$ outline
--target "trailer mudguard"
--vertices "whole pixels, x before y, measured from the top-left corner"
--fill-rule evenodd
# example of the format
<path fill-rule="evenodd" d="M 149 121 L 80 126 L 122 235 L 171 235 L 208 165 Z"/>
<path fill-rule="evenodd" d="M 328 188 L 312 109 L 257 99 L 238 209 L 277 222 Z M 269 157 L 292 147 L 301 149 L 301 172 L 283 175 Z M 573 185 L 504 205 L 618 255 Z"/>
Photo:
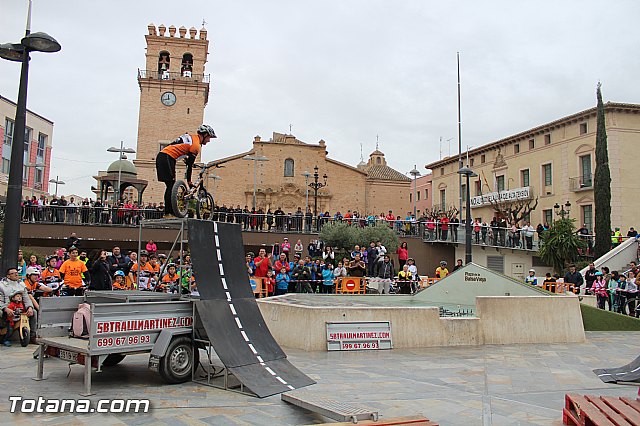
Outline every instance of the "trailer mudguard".
<path fill-rule="evenodd" d="M 176 336 L 188 334 L 192 333 L 192 328 L 166 328 L 161 330 L 160 334 L 156 340 L 151 352 L 151 356 L 154 356 L 160 358 L 164 356 L 169 345 L 172 339 Z"/>

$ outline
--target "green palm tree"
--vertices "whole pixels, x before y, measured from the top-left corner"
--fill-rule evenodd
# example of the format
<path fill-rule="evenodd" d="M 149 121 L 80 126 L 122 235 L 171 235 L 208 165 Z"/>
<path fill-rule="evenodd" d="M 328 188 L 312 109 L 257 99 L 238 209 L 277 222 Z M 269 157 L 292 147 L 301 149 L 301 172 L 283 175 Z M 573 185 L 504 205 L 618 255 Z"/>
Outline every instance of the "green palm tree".
<path fill-rule="evenodd" d="M 575 219 L 565 218 L 554 222 L 550 228 L 542 234 L 542 239 L 543 243 L 539 250 L 539 255 L 546 264 L 552 266 L 555 272 L 562 274 L 567 265 L 573 263 L 579 259 L 579 250 L 586 249 L 586 244 L 576 233 L 576 229 L 574 225 Z"/>

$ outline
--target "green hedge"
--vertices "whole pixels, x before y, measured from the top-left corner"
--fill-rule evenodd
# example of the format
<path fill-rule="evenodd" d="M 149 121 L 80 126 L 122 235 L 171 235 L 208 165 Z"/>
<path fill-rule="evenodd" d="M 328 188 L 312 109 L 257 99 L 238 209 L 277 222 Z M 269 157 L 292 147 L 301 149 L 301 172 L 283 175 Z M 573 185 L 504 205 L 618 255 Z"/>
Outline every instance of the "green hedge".
<path fill-rule="evenodd" d="M 640 319 L 635 318 L 606 310 L 599 309 L 585 304 L 580 304 L 583 322 L 585 331 L 640 331 Z"/>

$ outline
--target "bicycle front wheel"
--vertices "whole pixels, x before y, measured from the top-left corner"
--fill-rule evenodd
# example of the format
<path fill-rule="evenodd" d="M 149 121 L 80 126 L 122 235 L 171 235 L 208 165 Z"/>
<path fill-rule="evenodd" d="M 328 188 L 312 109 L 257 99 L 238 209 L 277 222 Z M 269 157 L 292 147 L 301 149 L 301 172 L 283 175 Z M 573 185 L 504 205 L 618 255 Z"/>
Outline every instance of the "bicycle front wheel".
<path fill-rule="evenodd" d="M 182 218 L 186 217 L 188 213 L 189 201 L 187 198 L 188 191 L 188 187 L 184 181 L 179 180 L 175 182 L 172 188 L 171 197 L 172 208 L 173 212 L 176 217 Z"/>
<path fill-rule="evenodd" d="M 207 191 L 201 190 L 198 194 L 198 199 L 196 205 L 196 215 L 198 219 L 211 220 L 214 204 L 213 198 Z"/>

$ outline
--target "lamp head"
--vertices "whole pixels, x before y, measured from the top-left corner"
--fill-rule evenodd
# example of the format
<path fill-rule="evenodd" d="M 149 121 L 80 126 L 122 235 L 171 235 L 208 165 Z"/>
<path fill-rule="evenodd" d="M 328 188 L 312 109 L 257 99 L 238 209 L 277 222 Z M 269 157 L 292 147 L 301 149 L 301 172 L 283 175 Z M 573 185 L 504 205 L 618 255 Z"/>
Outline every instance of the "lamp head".
<path fill-rule="evenodd" d="M 51 36 L 43 32 L 36 32 L 30 34 L 26 36 L 21 40 L 21 44 L 28 49 L 34 51 L 44 52 L 51 53 L 57 52 L 61 50 L 61 45 Z"/>
<path fill-rule="evenodd" d="M 23 55 L 24 51 L 24 47 L 20 44 L 10 43 L 0 44 L 0 58 L 8 60 L 17 62 L 21 62 Z"/>
<path fill-rule="evenodd" d="M 461 168 L 456 172 L 459 174 L 467 176 L 471 176 L 475 174 L 469 167 L 465 166 Z"/>

